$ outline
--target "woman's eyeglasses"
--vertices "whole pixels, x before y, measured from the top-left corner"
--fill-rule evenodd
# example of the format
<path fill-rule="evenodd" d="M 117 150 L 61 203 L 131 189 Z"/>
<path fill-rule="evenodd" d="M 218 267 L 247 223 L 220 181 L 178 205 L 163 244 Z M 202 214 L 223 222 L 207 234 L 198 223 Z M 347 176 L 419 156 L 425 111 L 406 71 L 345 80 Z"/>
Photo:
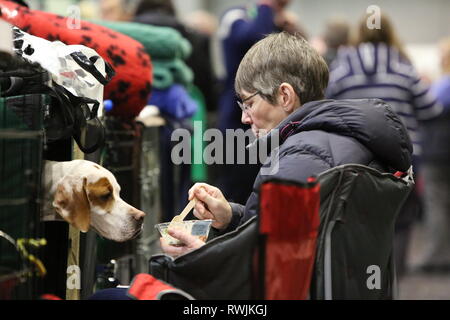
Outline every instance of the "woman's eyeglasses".
<path fill-rule="evenodd" d="M 260 91 L 258 91 L 241 101 L 238 100 L 237 103 L 243 112 L 248 113 L 251 108 L 251 106 L 250 106 L 244 102 L 250 99 L 259 94 L 260 94 Z"/>

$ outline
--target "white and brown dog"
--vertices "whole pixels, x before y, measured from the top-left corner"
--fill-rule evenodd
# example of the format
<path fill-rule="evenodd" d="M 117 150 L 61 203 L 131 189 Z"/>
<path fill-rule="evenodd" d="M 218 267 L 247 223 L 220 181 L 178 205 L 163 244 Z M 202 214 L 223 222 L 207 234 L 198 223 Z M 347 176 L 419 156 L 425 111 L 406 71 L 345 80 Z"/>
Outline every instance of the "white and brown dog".
<path fill-rule="evenodd" d="M 83 232 L 87 232 L 90 226 L 102 236 L 111 240 L 122 242 L 132 239 L 140 233 L 145 213 L 131 206 L 120 198 L 120 187 L 112 173 L 94 162 L 83 160 L 72 160 L 74 161 L 60 162 L 46 161 L 44 171 L 44 195 L 43 220 L 58 220 L 57 213 L 65 220 Z"/>

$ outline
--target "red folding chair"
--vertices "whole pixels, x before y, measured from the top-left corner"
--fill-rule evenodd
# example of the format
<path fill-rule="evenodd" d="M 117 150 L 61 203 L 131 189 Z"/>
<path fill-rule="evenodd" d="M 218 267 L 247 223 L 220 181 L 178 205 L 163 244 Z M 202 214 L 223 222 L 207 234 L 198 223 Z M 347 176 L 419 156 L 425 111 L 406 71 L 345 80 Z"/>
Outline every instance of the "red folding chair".
<path fill-rule="evenodd" d="M 260 223 L 259 227 L 260 239 L 258 266 L 260 278 L 259 285 L 260 298 L 269 300 L 276 299 L 296 300 L 308 298 L 316 251 L 316 242 L 319 226 L 319 206 L 320 200 L 319 185 L 313 182 L 305 185 L 276 181 L 272 181 L 262 185 L 260 195 Z"/>

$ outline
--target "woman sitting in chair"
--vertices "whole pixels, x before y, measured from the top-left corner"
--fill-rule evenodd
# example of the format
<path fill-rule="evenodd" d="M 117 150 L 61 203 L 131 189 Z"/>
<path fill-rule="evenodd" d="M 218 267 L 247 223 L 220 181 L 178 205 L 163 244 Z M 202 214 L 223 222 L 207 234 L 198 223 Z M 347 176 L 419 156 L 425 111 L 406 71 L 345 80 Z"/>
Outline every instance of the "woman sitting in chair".
<path fill-rule="evenodd" d="M 341 100 L 323 100 L 328 81 L 329 73 L 326 62 L 302 37 L 283 32 L 270 35 L 256 43 L 245 55 L 238 69 L 235 82 L 235 89 L 239 98 L 237 104 L 242 110 L 242 122 L 249 125 L 257 138 L 256 142 L 270 141 L 272 145 L 278 145 L 262 165 L 253 187 L 253 191 L 245 205 L 228 202 L 219 189 L 205 183 L 197 183 L 189 190 L 189 199 L 197 198 L 193 214 L 199 219 L 213 219 L 212 226 L 221 233 L 229 232 L 256 214 L 259 201 L 259 187 L 268 179 L 279 179 L 304 182 L 309 178 L 336 166 L 347 164 L 359 164 L 375 168 L 382 172 L 407 171 L 411 165 L 412 146 L 405 127 L 386 102 L 377 99 Z M 203 242 L 181 230 L 169 230 L 170 235 L 182 241 L 186 245 L 181 247 L 171 246 L 161 238 L 161 246 L 164 252 L 173 256 L 179 256 L 202 246 Z"/>

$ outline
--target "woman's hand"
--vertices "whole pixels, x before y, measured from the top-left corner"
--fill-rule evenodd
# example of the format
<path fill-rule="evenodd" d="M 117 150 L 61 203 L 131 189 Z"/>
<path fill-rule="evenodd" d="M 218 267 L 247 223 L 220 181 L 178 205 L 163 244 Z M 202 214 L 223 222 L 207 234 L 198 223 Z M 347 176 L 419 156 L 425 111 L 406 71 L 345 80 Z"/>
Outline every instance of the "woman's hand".
<path fill-rule="evenodd" d="M 203 183 L 196 183 L 189 191 L 189 200 L 193 200 L 194 196 L 197 200 L 194 210 L 194 214 L 199 220 L 211 219 L 213 220 L 212 225 L 215 228 L 221 230 L 225 229 L 230 223 L 232 216 L 232 210 L 230 205 L 223 195 L 219 188 Z"/>
<path fill-rule="evenodd" d="M 162 251 L 167 254 L 176 257 L 185 254 L 199 248 L 205 244 L 203 241 L 196 237 L 195 237 L 183 230 L 174 228 L 176 229 L 168 229 L 168 234 L 174 238 L 179 240 L 185 245 L 181 246 L 175 246 L 168 244 L 164 238 L 160 238 L 160 242 Z"/>

